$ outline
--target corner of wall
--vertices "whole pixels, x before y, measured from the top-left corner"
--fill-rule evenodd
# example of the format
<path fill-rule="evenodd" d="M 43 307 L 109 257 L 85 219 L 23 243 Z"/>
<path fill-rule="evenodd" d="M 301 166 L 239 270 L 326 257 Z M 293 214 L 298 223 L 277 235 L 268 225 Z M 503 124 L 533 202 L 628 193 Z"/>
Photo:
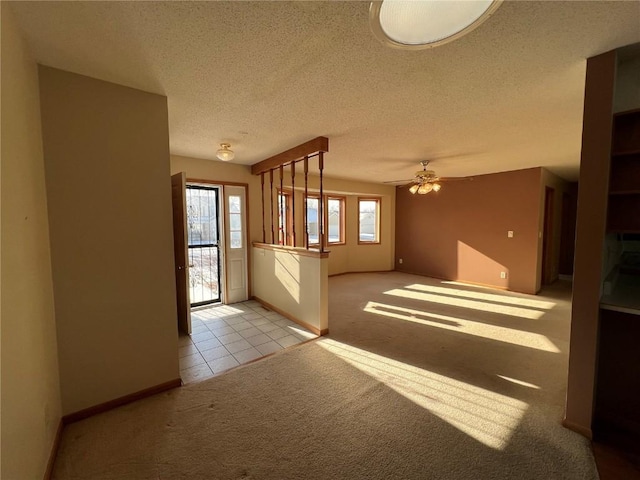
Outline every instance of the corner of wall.
<path fill-rule="evenodd" d="M 0 477 L 5 478 L 41 478 L 46 474 L 50 457 L 54 453 L 61 417 L 61 402 L 49 235 L 49 228 L 42 144 L 37 65 L 28 48 L 8 2 L 2 2 L 1 7 L 1 130 L 1 184 L 2 198 L 1 213 L 2 261 L 1 268 L 2 300 L 1 306 L 2 330 L 1 346 L 2 358 L 12 360 L 2 364 L 2 385 L 1 394 L 2 416 Z"/>

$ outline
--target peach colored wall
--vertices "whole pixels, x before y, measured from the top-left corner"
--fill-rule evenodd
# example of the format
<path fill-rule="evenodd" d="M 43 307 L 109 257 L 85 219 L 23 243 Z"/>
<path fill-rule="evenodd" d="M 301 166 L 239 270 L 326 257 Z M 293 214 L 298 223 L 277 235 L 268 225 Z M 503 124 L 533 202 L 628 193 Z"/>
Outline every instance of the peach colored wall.
<path fill-rule="evenodd" d="M 167 103 L 165 97 L 43 66 L 39 69 L 43 138 L 49 218 L 63 414 L 68 414 L 179 378 L 173 246 Z"/>
<path fill-rule="evenodd" d="M 440 192 L 423 195 L 412 195 L 407 188 L 398 188 L 396 198 L 396 270 L 421 274 L 435 277 L 488 285 L 528 293 L 536 293 L 537 287 L 541 168 L 523 170 L 478 176 L 470 181 L 446 182 Z M 514 230 L 514 238 L 508 238 L 507 230 Z M 499 274 L 503 271 L 507 273 L 507 279 L 501 279 Z"/>
<path fill-rule="evenodd" d="M 2 357 L 1 394 L 1 462 L 0 477 L 8 479 L 36 479 L 43 478 L 61 416 L 61 407 L 53 291 L 40 115 L 37 67 L 17 27 L 7 2 L 1 3 L 1 122 L 1 236 L 2 254 L 1 353 Z"/>

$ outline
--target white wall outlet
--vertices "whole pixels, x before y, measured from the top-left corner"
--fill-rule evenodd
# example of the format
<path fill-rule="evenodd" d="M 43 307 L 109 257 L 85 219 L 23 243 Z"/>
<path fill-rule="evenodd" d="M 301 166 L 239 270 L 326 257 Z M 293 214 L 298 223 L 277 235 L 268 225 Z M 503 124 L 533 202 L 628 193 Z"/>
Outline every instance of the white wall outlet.
<path fill-rule="evenodd" d="M 507 273 L 503 271 L 501 272 L 500 273 L 500 278 L 502 279 L 506 279 L 507 277 Z"/>
<path fill-rule="evenodd" d="M 513 238 L 514 236 L 514 231 L 509 230 L 507 233 L 508 238 Z"/>
<path fill-rule="evenodd" d="M 399 258 L 398 262 L 400 263 L 398 264 L 403 264 L 403 259 L 401 258 Z"/>

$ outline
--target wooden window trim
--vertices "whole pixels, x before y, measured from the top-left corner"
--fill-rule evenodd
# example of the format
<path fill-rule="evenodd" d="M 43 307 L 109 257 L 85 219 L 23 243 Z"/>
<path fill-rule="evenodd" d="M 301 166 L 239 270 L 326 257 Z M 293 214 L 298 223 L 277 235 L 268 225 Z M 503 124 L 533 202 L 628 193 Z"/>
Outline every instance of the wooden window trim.
<path fill-rule="evenodd" d="M 285 205 L 284 204 L 285 210 L 285 229 L 283 241 L 283 246 L 292 246 L 292 238 L 293 221 L 291 208 L 291 204 L 293 193 L 291 190 L 276 188 L 276 200 L 281 195 L 283 196 Z M 280 208 L 277 208 L 277 215 L 278 242 L 280 238 Z"/>
<path fill-rule="evenodd" d="M 327 226 L 326 239 L 326 246 L 335 246 L 346 245 L 346 196 L 332 195 L 325 195 L 326 208 L 325 209 L 325 225 Z M 336 200 L 340 201 L 340 237 L 339 241 L 335 242 L 331 242 L 328 240 L 329 210 L 328 206 L 329 200 Z"/>
<path fill-rule="evenodd" d="M 381 245 L 381 207 L 382 201 L 381 197 L 361 197 L 357 197 L 358 205 L 358 220 L 358 228 L 357 245 Z M 373 241 L 360 241 L 360 201 L 374 201 L 377 203 L 376 214 L 376 239 Z"/>

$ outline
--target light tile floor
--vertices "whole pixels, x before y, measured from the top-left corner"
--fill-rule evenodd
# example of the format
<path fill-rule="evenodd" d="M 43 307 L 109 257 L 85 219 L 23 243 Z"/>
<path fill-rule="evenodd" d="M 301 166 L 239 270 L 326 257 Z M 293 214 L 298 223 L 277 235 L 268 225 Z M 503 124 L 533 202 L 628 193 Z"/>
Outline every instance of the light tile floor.
<path fill-rule="evenodd" d="M 180 373 L 184 384 L 204 380 L 226 370 L 262 357 L 318 336 L 276 312 L 268 310 L 255 300 L 229 305 L 218 305 L 191 311 L 192 334 L 179 336 Z"/>

